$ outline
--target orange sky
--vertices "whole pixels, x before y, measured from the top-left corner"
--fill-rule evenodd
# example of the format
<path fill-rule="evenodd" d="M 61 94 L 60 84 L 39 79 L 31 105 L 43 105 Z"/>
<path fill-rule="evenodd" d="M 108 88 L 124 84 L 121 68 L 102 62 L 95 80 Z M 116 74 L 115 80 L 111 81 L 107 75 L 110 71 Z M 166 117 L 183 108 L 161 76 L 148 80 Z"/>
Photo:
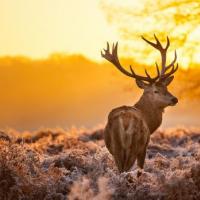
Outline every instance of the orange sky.
<path fill-rule="evenodd" d="M 115 30 L 106 22 L 105 16 L 100 7 L 100 1 L 88 0 L 32 0 L 0 0 L 0 25 L 1 29 L 0 40 L 0 55 L 19 55 L 17 54 L 26 55 L 35 58 L 47 57 L 50 54 L 54 52 L 75 53 L 80 53 L 94 59 L 100 59 L 99 51 L 105 43 L 106 40 L 116 40 L 117 38 Z"/>
<path fill-rule="evenodd" d="M 163 124 L 167 126 L 179 124 L 198 124 L 200 110 L 197 102 L 200 98 L 200 72 L 199 68 L 200 64 L 200 3 L 193 0 L 168 0 L 164 1 L 158 0 L 151 1 L 147 0 L 72 0 L 0 0 L 0 75 L 1 103 L 0 128 L 12 127 L 20 130 L 37 129 L 42 126 L 49 127 L 60 127 L 82 126 L 91 127 L 104 122 L 110 110 L 117 106 L 124 105 L 132 105 L 139 97 L 142 91 L 137 88 L 134 81 L 124 76 L 109 63 L 102 59 L 100 55 L 100 50 L 106 47 L 106 41 L 119 41 L 119 56 L 123 65 L 127 67 L 131 64 L 138 73 L 144 73 L 145 66 L 153 72 L 155 60 L 160 62 L 160 55 L 141 39 L 141 34 L 152 41 L 155 32 L 163 44 L 167 41 L 165 36 L 169 35 L 171 42 L 168 57 L 168 63 L 174 55 L 174 50 L 177 49 L 180 68 L 187 68 L 187 71 L 179 70 L 175 76 L 175 81 L 171 84 L 172 92 L 181 99 L 176 108 L 171 108 L 167 113 Z M 188 103 L 192 104 L 196 109 L 192 111 Z M 191 99 L 195 101 L 191 103 Z"/>
<path fill-rule="evenodd" d="M 18 130 L 34 130 L 41 127 L 54 128 L 56 127 L 69 128 L 73 125 L 77 127 L 93 127 L 99 124 L 104 124 L 110 111 L 117 106 L 126 105 L 133 105 L 140 96 L 143 91 L 136 87 L 135 80 L 125 76 L 115 69 L 111 64 L 107 62 L 100 64 L 80 56 L 74 56 L 53 55 L 47 59 L 41 60 L 31 60 L 26 58 L 14 57 L 0 58 L 0 85 L 1 93 L 0 108 L 1 112 L 0 119 L 0 129 L 9 128 L 14 128 Z M 197 69 L 188 71 L 178 70 L 175 75 L 175 79 L 170 86 L 170 91 L 179 98 L 179 102 L 177 106 L 166 109 L 163 126 L 167 127 L 177 125 L 198 125 L 200 109 L 199 105 L 200 93 L 200 70 Z M 131 60 L 120 59 L 123 65 L 128 66 L 128 63 L 133 63 L 138 73 L 143 74 L 143 67 Z M 153 67 L 151 71 L 156 70 Z"/>
<path fill-rule="evenodd" d="M 199 11 L 200 3 L 193 0 L 169 0 L 165 1 L 157 0 L 153 1 L 141 0 L 128 0 L 124 1 L 118 0 L 72 0 L 19 0 L 15 1 L 11 0 L 0 0 L 0 26 L 1 27 L 0 42 L 1 46 L 0 51 L 0 55 L 25 55 L 34 58 L 43 58 L 54 52 L 71 53 L 80 53 L 94 60 L 102 60 L 100 56 L 99 52 L 105 45 L 105 41 L 119 41 L 120 45 L 120 55 L 133 57 L 139 62 L 150 64 L 154 63 L 157 54 L 140 39 L 141 34 L 151 38 L 155 32 L 163 41 L 168 34 L 171 39 L 172 43 L 171 53 L 174 49 L 178 49 L 179 63 L 186 68 L 192 63 L 200 63 L 200 34 Z"/>

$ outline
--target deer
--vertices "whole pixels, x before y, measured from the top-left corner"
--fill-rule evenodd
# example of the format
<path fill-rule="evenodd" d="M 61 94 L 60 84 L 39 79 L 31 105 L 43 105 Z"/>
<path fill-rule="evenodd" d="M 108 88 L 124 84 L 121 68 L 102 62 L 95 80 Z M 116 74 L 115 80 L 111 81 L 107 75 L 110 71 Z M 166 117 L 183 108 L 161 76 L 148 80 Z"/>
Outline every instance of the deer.
<path fill-rule="evenodd" d="M 174 73 L 178 70 L 177 55 L 176 50 L 175 50 L 173 59 L 170 64 L 167 64 L 167 51 L 170 45 L 170 41 L 167 35 L 166 47 L 163 46 L 155 34 L 154 33 L 155 43 L 148 40 L 145 37 L 141 36 L 144 41 L 160 52 L 161 58 L 161 66 L 159 67 L 156 61 L 156 70 L 157 72 L 155 77 L 151 76 L 145 68 L 145 76 L 137 75 L 130 64 L 130 70 L 125 69 L 120 63 L 118 56 L 118 42 L 112 44 L 112 50 L 110 50 L 110 46 L 107 41 L 107 48 L 101 51 L 101 56 L 111 63 L 122 73 L 127 76 L 132 78 L 136 81 L 136 85 L 141 89 L 143 89 L 143 93 L 139 100 L 132 106 L 127 106 L 125 105 L 112 109 L 108 116 L 108 120 L 104 130 L 104 140 L 107 148 L 114 158 L 115 163 L 120 173 L 129 171 L 134 164 L 136 160 L 138 169 L 137 174 L 138 178 L 142 174 L 145 161 L 146 153 L 150 137 L 161 124 L 162 122 L 162 116 L 165 108 L 169 106 L 174 106 L 178 103 L 178 99 L 169 92 L 167 88 L 174 78 Z"/>

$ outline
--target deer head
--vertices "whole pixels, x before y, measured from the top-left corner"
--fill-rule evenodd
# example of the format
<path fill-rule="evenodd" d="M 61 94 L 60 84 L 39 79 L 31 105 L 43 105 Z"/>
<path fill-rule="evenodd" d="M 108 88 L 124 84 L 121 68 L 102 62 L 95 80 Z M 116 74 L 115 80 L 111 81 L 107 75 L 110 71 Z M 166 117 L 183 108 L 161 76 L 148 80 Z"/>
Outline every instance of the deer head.
<path fill-rule="evenodd" d="M 154 104 L 159 107 L 164 108 L 170 105 L 172 106 L 176 104 L 179 100 L 171 94 L 168 90 L 167 87 L 172 81 L 174 77 L 173 74 L 177 71 L 178 67 L 178 64 L 175 65 L 177 58 L 176 50 L 175 52 L 173 61 L 169 64 L 167 65 L 166 63 L 167 51 L 170 45 L 170 42 L 168 36 L 167 39 L 167 43 L 165 47 L 164 48 L 158 39 L 155 34 L 154 36 L 156 41 L 156 43 L 149 41 L 142 36 L 142 39 L 159 51 L 161 56 L 161 69 L 159 69 L 159 67 L 157 63 L 156 64 L 157 75 L 155 77 L 151 77 L 145 68 L 145 72 L 146 76 L 141 76 L 136 74 L 133 69 L 131 65 L 130 66 L 130 71 L 128 71 L 122 67 L 118 58 L 118 43 L 114 44 L 113 44 L 111 53 L 110 50 L 109 43 L 107 43 L 107 48 L 103 50 L 105 51 L 101 53 L 102 57 L 109 61 L 110 62 L 119 70 L 124 74 L 134 79 L 135 79 L 136 83 L 139 88 L 144 89 L 143 97 L 144 96 Z"/>

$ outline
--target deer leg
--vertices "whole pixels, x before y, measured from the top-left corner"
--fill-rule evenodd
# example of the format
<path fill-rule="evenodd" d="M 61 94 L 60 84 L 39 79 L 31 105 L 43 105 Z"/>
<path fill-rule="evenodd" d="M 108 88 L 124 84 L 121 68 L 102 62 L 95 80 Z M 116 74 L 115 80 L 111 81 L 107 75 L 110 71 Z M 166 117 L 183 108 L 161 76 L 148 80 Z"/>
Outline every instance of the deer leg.
<path fill-rule="evenodd" d="M 125 160 L 124 165 L 124 171 L 126 171 L 130 170 L 130 168 L 134 165 L 136 158 L 136 154 L 135 156 L 134 149 L 133 148 L 129 148 L 125 150 L 125 158 L 124 162 Z"/>
<path fill-rule="evenodd" d="M 136 158 L 136 156 L 132 155 L 129 154 L 129 158 L 126 165 L 125 170 L 126 171 L 127 171 L 134 165 Z"/>
<path fill-rule="evenodd" d="M 137 157 L 137 154 L 134 152 L 136 151 L 135 148 L 136 144 L 135 146 L 134 141 L 131 146 L 130 144 L 130 147 L 126 149 L 126 153 L 125 166 L 125 171 L 128 171 L 134 164 Z M 130 140 L 133 140 L 131 137 Z"/>
<path fill-rule="evenodd" d="M 122 149 L 123 150 L 119 149 L 115 152 L 114 157 L 114 159 L 118 169 L 121 174 L 124 170 L 125 156 L 125 151 Z"/>
<path fill-rule="evenodd" d="M 108 131 L 108 127 L 106 127 L 104 131 L 104 134 L 103 135 L 105 144 L 110 153 L 113 154 L 112 150 L 112 146 L 110 145 L 112 145 L 111 134 L 113 134 L 112 131 Z"/>
<path fill-rule="evenodd" d="M 144 165 L 146 154 L 146 152 L 147 146 L 145 146 L 143 151 L 142 152 L 138 154 L 137 159 L 137 164 L 139 168 L 138 172 L 137 173 L 137 177 L 139 177 L 142 173 Z"/>
<path fill-rule="evenodd" d="M 125 171 L 127 171 L 127 167 L 130 155 L 130 149 L 123 150 L 125 151 L 124 154 L 124 158 L 125 156 L 124 161 L 124 166 L 123 167 Z"/>
<path fill-rule="evenodd" d="M 145 148 L 142 152 L 138 154 L 137 159 L 137 164 L 139 168 L 143 169 L 144 164 L 146 155 L 146 146 Z"/>
<path fill-rule="evenodd" d="M 137 164 L 139 168 L 143 169 L 144 164 L 145 160 L 147 147 L 149 142 L 149 138 L 150 140 L 149 135 L 146 142 L 146 143 L 144 147 L 139 153 L 137 156 Z"/>
<path fill-rule="evenodd" d="M 119 153 L 115 155 L 115 162 L 117 166 L 120 173 L 125 172 L 123 171 L 128 171 L 132 166 L 134 163 L 136 159 L 136 157 L 132 155 L 130 155 L 130 152 L 132 151 L 128 150 L 120 150 L 122 151 L 118 152 Z"/>
<path fill-rule="evenodd" d="M 122 163 L 122 171 L 125 172 L 123 171 L 128 171 L 131 167 L 132 166 L 132 162 L 135 162 L 135 158 L 134 157 L 134 161 L 129 161 L 131 160 L 131 156 L 130 152 L 131 154 L 131 149 L 125 149 L 123 150 L 122 151 L 122 156 L 123 156 L 121 161 Z"/>

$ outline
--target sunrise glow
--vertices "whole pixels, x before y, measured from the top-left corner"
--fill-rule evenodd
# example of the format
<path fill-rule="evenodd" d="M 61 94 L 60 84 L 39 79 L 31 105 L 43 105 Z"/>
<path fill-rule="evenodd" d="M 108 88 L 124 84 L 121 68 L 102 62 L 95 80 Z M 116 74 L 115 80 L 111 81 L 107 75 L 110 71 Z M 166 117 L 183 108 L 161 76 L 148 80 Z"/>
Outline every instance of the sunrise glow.
<path fill-rule="evenodd" d="M 175 76 L 175 80 L 172 85 L 173 92 L 184 100 L 177 107 L 177 113 L 188 110 L 189 114 L 199 113 L 198 109 L 192 110 L 188 107 L 186 99 L 198 100 L 200 96 L 199 82 L 200 56 L 200 3 L 196 1 L 179 0 L 169 0 L 165 1 L 157 0 L 152 1 L 146 0 L 83 0 L 0 0 L 0 69 L 1 101 L 0 108 L 1 112 L 0 121 L 0 127 L 11 127 L 22 130 L 36 129 L 42 126 L 49 127 L 59 126 L 64 127 L 79 126 L 91 127 L 105 122 L 108 111 L 114 107 L 126 104 L 131 105 L 138 98 L 141 91 L 136 86 L 135 81 L 123 75 L 110 63 L 101 57 L 100 51 L 106 47 L 106 42 L 119 42 L 118 52 L 121 63 L 127 70 L 130 63 L 139 74 L 144 75 L 144 68 L 148 69 L 151 75 L 156 73 L 155 64 L 156 60 L 160 65 L 160 54 L 148 44 L 141 39 L 141 34 L 153 42 L 155 33 L 162 44 L 166 45 L 166 37 L 169 36 L 171 44 L 167 56 L 167 63 L 171 62 L 174 56 L 174 51 L 177 50 L 179 69 Z M 179 124 L 190 123 L 197 124 L 198 118 L 190 120 L 180 117 L 175 120 L 184 120 Z M 165 124 L 177 124 L 172 115 Z"/>
<path fill-rule="evenodd" d="M 192 18 L 192 13 L 198 13 L 198 5 L 195 1 L 190 3 L 186 2 L 179 5 L 178 1 L 169 0 L 164 3 L 159 0 L 154 1 L 154 3 L 144 0 L 129 0 L 125 1 L 115 0 L 99 0 L 95 1 L 91 0 L 87 0 L 83 1 L 79 0 L 72 1 L 68 0 L 37 0 L 33 1 L 21 0 L 16 1 L 10 0 L 1 0 L 0 15 L 1 36 L 0 41 L 1 46 L 0 51 L 0 55 L 24 55 L 33 58 L 47 58 L 51 53 L 77 54 L 81 54 L 93 60 L 102 61 L 99 52 L 104 46 L 106 41 L 114 42 L 119 40 L 120 46 L 120 54 L 123 56 L 129 56 L 141 63 L 152 64 L 157 58 L 155 53 L 141 40 L 140 36 L 144 35 L 151 38 L 154 33 L 158 35 L 164 42 L 167 35 L 170 37 L 174 44 L 171 49 L 172 54 L 176 48 L 179 56 L 179 62 L 183 68 L 188 68 L 191 63 L 200 63 L 200 47 L 199 43 L 200 39 L 200 27 L 195 18 Z M 189 21 L 183 19 L 184 15 Z"/>
<path fill-rule="evenodd" d="M 0 19 L 1 33 L 0 42 L 1 46 L 0 51 L 0 55 L 22 55 L 29 56 L 33 58 L 44 58 L 55 52 L 66 53 L 71 53 L 82 54 L 92 59 L 100 59 L 100 55 L 99 52 L 106 40 L 116 40 L 116 31 L 112 29 L 112 27 L 107 24 L 104 14 L 101 10 L 99 5 L 99 1 L 87 0 L 83 1 L 79 0 L 69 1 L 71 0 L 36 0 L 32 1 L 22 0 L 0 0 Z"/>

